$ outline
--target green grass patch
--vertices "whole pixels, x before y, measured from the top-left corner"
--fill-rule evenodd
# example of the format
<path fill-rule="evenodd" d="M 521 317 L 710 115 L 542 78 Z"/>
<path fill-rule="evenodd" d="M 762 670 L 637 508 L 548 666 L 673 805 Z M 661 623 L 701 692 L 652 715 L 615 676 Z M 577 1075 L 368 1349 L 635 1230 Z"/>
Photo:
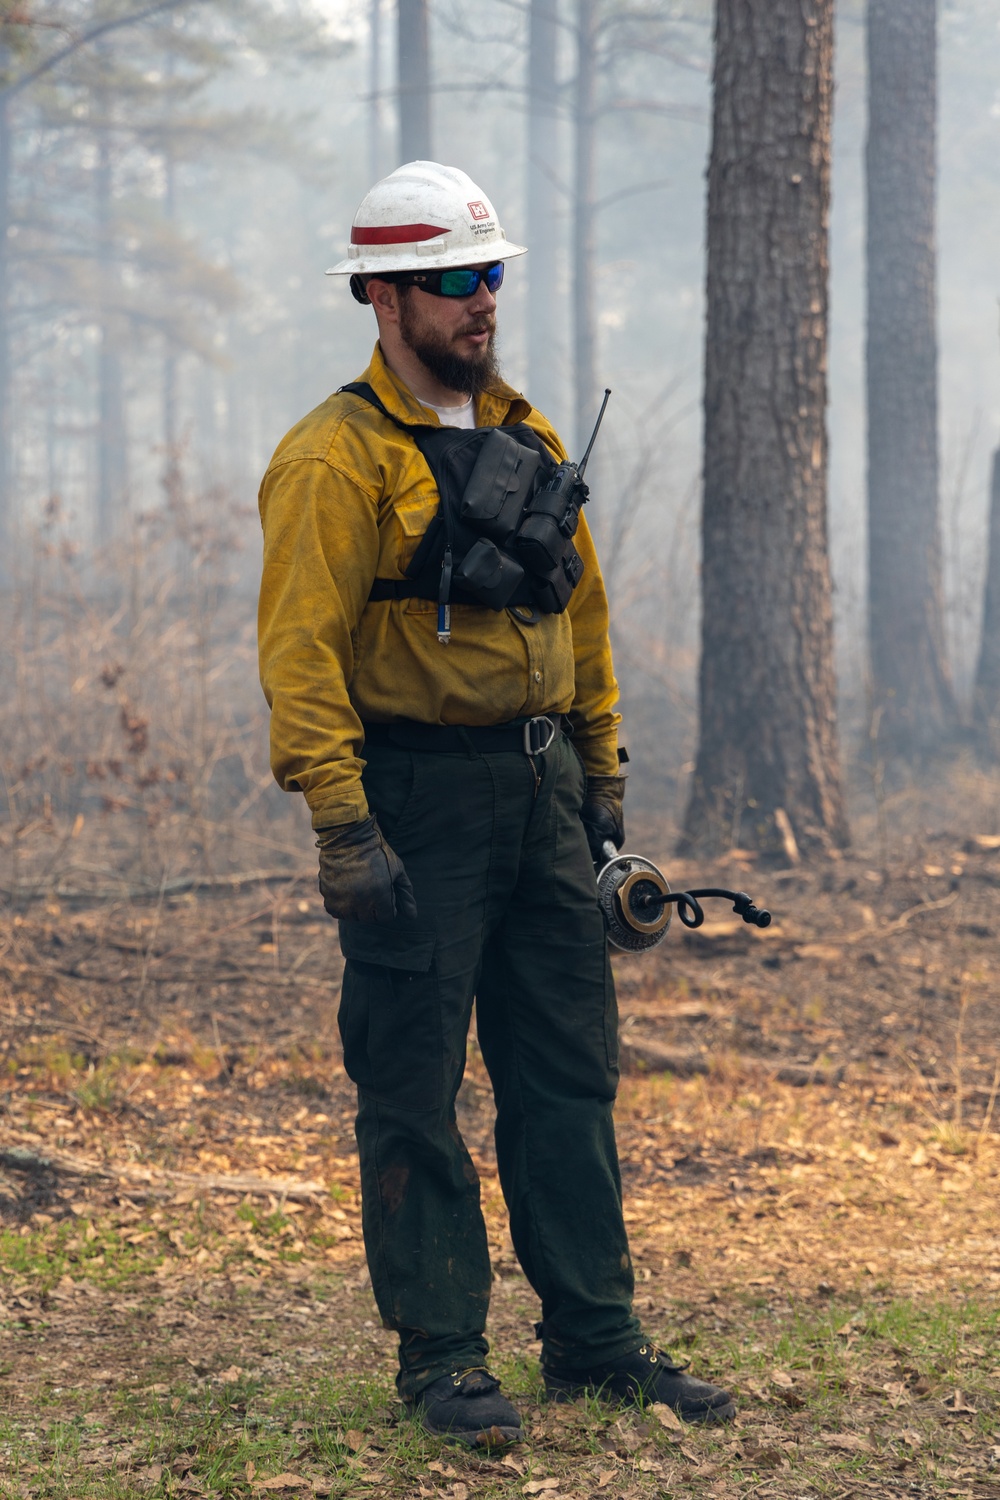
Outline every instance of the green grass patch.
<path fill-rule="evenodd" d="M 508 1455 L 475 1455 L 432 1438 L 402 1414 L 390 1382 L 355 1372 L 312 1374 L 293 1365 L 302 1336 L 290 1335 L 284 1375 L 216 1369 L 193 1381 L 163 1349 L 151 1348 L 149 1367 L 98 1397 L 84 1385 L 40 1391 L 27 1416 L 0 1426 L 0 1496 L 84 1500 L 136 1495 L 246 1497 L 276 1493 L 402 1500 L 464 1484 L 469 1500 L 533 1493 L 545 1500 L 548 1489 L 525 1491 L 526 1484 L 557 1478 L 559 1495 L 635 1500 L 744 1494 L 760 1484 L 782 1500 L 844 1495 L 855 1482 L 867 1493 L 945 1495 L 968 1481 L 970 1494 L 997 1495 L 994 1467 L 1000 1367 L 1000 1310 L 983 1299 L 923 1302 L 889 1298 L 823 1305 L 754 1302 L 721 1297 L 690 1342 L 696 1374 L 731 1384 L 739 1395 L 740 1421 L 733 1429 L 673 1429 L 652 1409 L 622 1413 L 593 1400 L 561 1407 L 543 1403 L 535 1361 L 523 1356 L 497 1362 L 495 1367 L 526 1418 L 527 1440 Z M 280 1475 L 291 1476 L 284 1492 L 259 1487 Z"/>
<path fill-rule="evenodd" d="M 109 1289 L 122 1286 L 149 1273 L 163 1258 L 159 1235 L 155 1234 L 137 1245 L 129 1243 L 127 1230 L 92 1225 L 88 1219 L 72 1219 L 42 1228 L 24 1231 L 0 1230 L 0 1277 L 28 1278 L 33 1294 L 48 1293 L 65 1275 L 91 1280 Z"/>
<path fill-rule="evenodd" d="M 141 1289 L 166 1260 L 191 1261 L 204 1249 L 214 1269 L 245 1267 L 254 1261 L 248 1245 L 201 1221 L 197 1215 L 187 1215 L 155 1225 L 111 1225 L 82 1218 L 66 1219 L 49 1225 L 0 1230 L 0 1288 L 5 1278 L 28 1280 L 32 1295 L 44 1295 L 52 1291 L 64 1276 L 89 1282 L 105 1290 Z M 290 1262 L 302 1259 L 300 1254 L 281 1244 L 273 1251 L 273 1259 Z M 263 1235 L 279 1233 L 264 1226 Z"/>

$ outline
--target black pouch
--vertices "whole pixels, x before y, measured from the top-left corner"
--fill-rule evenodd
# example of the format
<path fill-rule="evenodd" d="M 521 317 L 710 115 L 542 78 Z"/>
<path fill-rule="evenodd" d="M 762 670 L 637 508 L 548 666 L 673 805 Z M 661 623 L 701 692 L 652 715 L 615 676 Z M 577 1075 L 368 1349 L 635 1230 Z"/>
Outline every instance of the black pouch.
<path fill-rule="evenodd" d="M 473 544 L 452 576 L 452 581 L 463 592 L 472 596 L 479 603 L 498 611 L 506 607 L 524 579 L 524 571 L 513 557 L 500 551 L 494 542 L 482 536 Z"/>
<path fill-rule="evenodd" d="M 570 464 L 560 466 L 551 482 L 535 494 L 529 503 L 515 540 L 515 547 L 519 558 L 530 572 L 545 578 L 575 551 L 571 540 L 578 527 L 580 506 L 587 499 L 587 490 Z"/>
<path fill-rule="evenodd" d="M 462 495 L 459 512 L 462 520 L 502 547 L 506 547 L 515 533 L 525 503 L 531 494 L 541 461 L 540 454 L 518 442 L 498 428 L 492 430 L 482 442 L 479 453 Z"/>
<path fill-rule="evenodd" d="M 543 576 L 533 575 L 530 582 L 539 609 L 544 613 L 562 613 L 567 606 L 574 590 L 584 574 L 584 563 L 572 541 L 562 538 L 562 544 L 565 554 L 557 565 Z"/>

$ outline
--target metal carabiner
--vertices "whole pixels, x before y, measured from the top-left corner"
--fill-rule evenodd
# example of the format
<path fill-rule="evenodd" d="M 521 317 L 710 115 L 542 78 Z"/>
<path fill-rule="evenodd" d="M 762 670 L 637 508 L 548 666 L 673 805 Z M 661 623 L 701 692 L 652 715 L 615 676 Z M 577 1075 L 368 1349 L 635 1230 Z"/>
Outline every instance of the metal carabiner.
<path fill-rule="evenodd" d="M 523 752 L 530 757 L 545 753 L 555 740 L 557 731 L 556 725 L 548 716 L 540 715 L 530 719 L 523 725 Z"/>

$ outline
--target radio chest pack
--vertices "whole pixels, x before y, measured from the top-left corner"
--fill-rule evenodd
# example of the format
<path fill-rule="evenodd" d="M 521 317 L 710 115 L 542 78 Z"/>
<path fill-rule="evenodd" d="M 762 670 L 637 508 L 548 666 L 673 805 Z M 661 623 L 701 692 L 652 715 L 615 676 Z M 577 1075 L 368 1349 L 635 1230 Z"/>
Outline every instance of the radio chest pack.
<path fill-rule="evenodd" d="M 498 611 L 512 609 L 527 623 L 541 615 L 564 612 L 585 568 L 574 542 L 581 508 L 590 495 L 582 477 L 610 395 L 608 391 L 582 463 L 556 462 L 537 433 L 525 423 L 469 430 L 403 422 L 391 414 L 368 384 L 357 381 L 340 388 L 367 401 L 412 438 L 430 468 L 440 495 L 439 508 L 401 579 L 375 578 L 369 602 L 416 597 L 438 602 L 438 640 L 447 645 L 451 637 L 451 604 L 472 604 Z"/>

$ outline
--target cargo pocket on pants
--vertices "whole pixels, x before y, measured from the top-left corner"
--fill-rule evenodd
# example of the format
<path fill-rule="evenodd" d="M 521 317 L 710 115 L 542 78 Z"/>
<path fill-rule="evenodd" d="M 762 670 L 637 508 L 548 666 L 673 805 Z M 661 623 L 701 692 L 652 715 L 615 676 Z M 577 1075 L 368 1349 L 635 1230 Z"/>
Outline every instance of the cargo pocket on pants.
<path fill-rule="evenodd" d="M 435 939 L 432 934 L 401 931 L 376 924 L 340 923 L 340 946 L 346 961 L 338 1021 L 342 1040 L 346 1073 L 361 1091 L 387 1107 L 413 1111 L 429 1111 L 441 1108 L 444 1101 L 443 1029 L 438 978 L 434 961 Z"/>

